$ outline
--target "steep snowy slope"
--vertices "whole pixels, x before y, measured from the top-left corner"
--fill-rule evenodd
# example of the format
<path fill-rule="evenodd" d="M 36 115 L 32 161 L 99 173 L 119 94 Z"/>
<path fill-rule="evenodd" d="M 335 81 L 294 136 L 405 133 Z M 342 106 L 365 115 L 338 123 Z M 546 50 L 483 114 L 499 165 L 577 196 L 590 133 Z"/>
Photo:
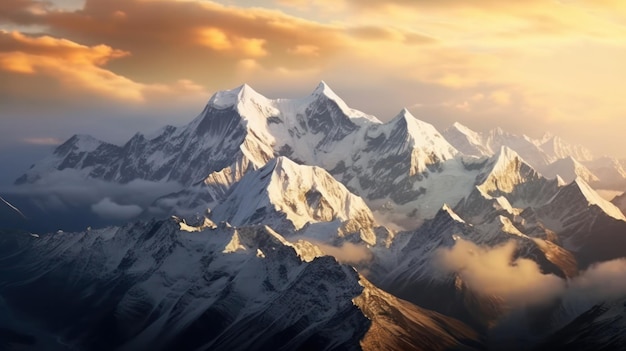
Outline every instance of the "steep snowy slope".
<path fill-rule="evenodd" d="M 455 122 L 452 126 L 443 131 L 442 135 L 446 138 L 446 140 L 458 150 L 464 154 L 478 156 L 491 156 L 494 152 L 486 143 L 482 134 L 474 131 L 467 127 L 457 122 Z"/>
<path fill-rule="evenodd" d="M 626 221 L 626 218 L 617 207 L 597 194 L 582 178 L 576 178 L 572 183 L 562 188 L 559 192 L 546 206 L 555 208 L 551 210 L 555 212 L 559 210 L 567 208 L 568 204 L 584 206 L 596 206 L 609 216 L 617 220 Z M 572 213 L 562 213 L 562 215 L 567 216 L 572 216 Z M 562 221 L 567 223 L 567 220 Z"/>
<path fill-rule="evenodd" d="M 416 341 L 415 336 L 424 335 L 438 339 L 432 344 L 435 349 L 454 348 L 471 349 L 468 345 L 479 345 L 474 332 L 460 322 L 416 307 L 387 295 L 362 279 L 352 268 L 339 264 L 331 257 L 315 257 L 308 252 L 301 252 L 272 230 L 263 226 L 233 228 L 227 225 L 198 232 L 180 231 L 173 220 L 133 223 L 121 228 L 109 228 L 80 233 L 51 234 L 36 238 L 21 234 L 2 233 L 0 249 L 0 295 L 10 308 L 56 336 L 66 345 L 81 349 L 134 350 L 139 349 L 162 350 L 287 350 L 302 349 L 333 350 L 356 349 L 375 350 L 378 345 L 395 345 Z M 420 344 L 416 342 L 415 349 L 431 349 Z M 390 330 L 393 334 L 381 335 L 380 330 Z M 390 316 L 380 311 L 393 311 Z"/>
<path fill-rule="evenodd" d="M 534 167 L 541 167 L 551 162 L 552 158 L 537 145 L 538 143 L 524 135 L 519 136 L 505 131 L 500 128 L 496 128 L 485 133 L 478 133 L 458 123 L 456 123 L 444 132 L 446 139 L 457 149 L 467 155 L 482 156 L 490 156 L 496 154 L 503 146 L 512 149 L 531 165 Z"/>
<path fill-rule="evenodd" d="M 589 169 L 572 157 L 568 156 L 557 160 L 546 166 L 542 170 L 542 174 L 549 178 L 555 178 L 558 174 L 565 182 L 570 183 L 577 178 L 581 178 L 588 183 L 595 183 L 601 181 L 598 177 L 592 173 Z"/>
<path fill-rule="evenodd" d="M 526 207 L 544 203 L 552 197 L 556 192 L 558 188 L 558 181 L 550 181 L 542 176 L 513 150 L 507 147 L 503 146 L 488 162 L 476 179 L 477 186 L 482 193 L 489 195 L 493 197 L 505 196 L 509 203 L 516 207 L 526 208 Z"/>
<path fill-rule="evenodd" d="M 601 184 L 599 186 L 606 189 L 621 189 L 626 186 L 626 171 L 618 160 L 612 157 L 606 157 L 606 156 L 583 162 L 583 164 L 600 179 Z"/>
<path fill-rule="evenodd" d="M 541 148 L 537 146 L 533 140 L 525 135 L 521 135 L 521 136 L 504 131 L 500 128 L 495 128 L 488 133 L 485 137 L 485 142 L 491 150 L 496 151 L 502 147 L 505 146 L 516 151 L 521 157 L 534 167 L 539 168 L 550 163 L 551 159 Z"/>
<path fill-rule="evenodd" d="M 612 203 L 622 211 L 622 213 L 626 214 L 626 193 L 624 193 L 622 194 L 617 196 L 611 200 L 611 204 Z"/>
<path fill-rule="evenodd" d="M 555 160 L 570 157 L 581 162 L 585 161 L 589 161 L 593 159 L 593 154 L 589 150 L 582 146 L 568 143 L 558 136 L 547 135 L 541 140 L 536 141 L 536 143 L 551 159 Z"/>
<path fill-rule="evenodd" d="M 357 234 L 365 242 L 374 246 L 377 241 L 373 229 L 375 225 L 373 215 L 363 200 L 350 192 L 321 167 L 299 165 L 285 157 L 281 156 L 270 161 L 260 169 L 247 173 L 231 190 L 224 201 L 215 207 L 211 215 L 214 221 L 226 221 L 236 226 L 263 223 L 285 233 L 293 233 L 308 225 L 307 232 L 312 233 L 317 223 L 331 222 L 335 225 L 324 225 L 318 234 L 323 236 L 314 239 L 328 241 L 339 235 Z"/>
<path fill-rule="evenodd" d="M 38 181 L 43 177 L 49 177 L 52 172 L 68 169 L 81 169 L 87 175 L 94 177 L 107 179 L 111 171 L 106 167 L 106 163 L 112 158 L 117 157 L 123 152 L 121 147 L 101 141 L 87 135 L 75 135 L 54 150 L 53 154 L 41 161 L 31 167 L 26 173 L 16 180 L 16 184 L 33 183 Z"/>
<path fill-rule="evenodd" d="M 435 215 L 440 205 L 446 202 L 454 203 L 460 199 L 460 195 L 471 189 L 476 172 L 474 160 L 457 156 L 457 152 L 436 130 L 432 125 L 418 120 L 405 109 L 390 122 L 371 126 L 365 136 L 365 144 L 350 158 L 342 162 L 330 172 L 350 189 L 364 198 L 382 223 L 393 223 L 401 227 L 413 228 L 423 220 Z"/>
<path fill-rule="evenodd" d="M 524 135 L 521 136 L 506 132 L 499 128 L 494 129 L 486 133 L 478 133 L 457 122 L 443 132 L 444 137 L 457 149 L 464 154 L 478 156 L 490 156 L 496 153 L 503 146 L 512 149 L 534 168 L 546 176 L 552 178 L 558 174 L 568 182 L 572 182 L 577 175 L 601 189 L 621 189 L 626 183 L 626 171 L 617 159 L 609 157 L 603 157 L 595 158 L 589 150 L 582 146 L 569 143 L 559 137 L 548 134 L 540 139 L 534 139 Z"/>
<path fill-rule="evenodd" d="M 558 234 L 559 242 L 563 247 L 574 252 L 583 266 L 596 262 L 626 256 L 626 219 L 624 215 L 616 206 L 600 197 L 584 180 L 578 178 L 573 182 L 561 188 L 555 196 L 549 202 L 533 211 L 526 211 L 521 215 L 530 221 L 538 221 Z"/>

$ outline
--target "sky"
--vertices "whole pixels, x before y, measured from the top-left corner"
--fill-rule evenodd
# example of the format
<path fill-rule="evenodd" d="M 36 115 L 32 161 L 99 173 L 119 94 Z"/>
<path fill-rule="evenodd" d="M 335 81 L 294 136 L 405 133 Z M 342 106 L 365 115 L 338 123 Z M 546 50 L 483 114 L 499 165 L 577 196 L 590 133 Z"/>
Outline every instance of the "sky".
<path fill-rule="evenodd" d="M 267 97 L 300 97 L 309 94 L 322 79 L 352 107 L 374 115 L 386 122 L 406 106 L 416 117 L 443 129 L 457 121 L 479 132 L 496 127 L 537 138 L 548 131 L 586 146 L 597 154 L 626 158 L 626 63 L 626 0 L 537 0 L 515 1 L 483 0 L 264 0 L 260 1 L 238 0 L 213 1 L 197 0 L 1 0 L 0 5 L 0 164 L 11 165 L 10 170 L 0 173 L 0 182 L 21 173 L 29 164 L 75 133 L 89 134 L 109 142 L 121 144 L 137 132 L 148 133 L 166 124 L 184 125 L 196 116 L 215 91 L 233 88 L 246 83 Z"/>

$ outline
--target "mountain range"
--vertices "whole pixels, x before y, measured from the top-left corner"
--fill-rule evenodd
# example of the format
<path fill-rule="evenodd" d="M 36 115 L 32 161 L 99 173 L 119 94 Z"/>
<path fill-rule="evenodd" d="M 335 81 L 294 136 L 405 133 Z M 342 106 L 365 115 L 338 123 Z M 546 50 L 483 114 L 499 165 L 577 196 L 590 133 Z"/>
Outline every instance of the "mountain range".
<path fill-rule="evenodd" d="M 60 181 L 81 181 L 107 189 L 124 189 L 142 181 L 162 190 L 144 203 L 118 203 L 115 192 L 101 194 L 119 211 L 136 213 L 120 225 L 72 232 L 35 233 L 16 230 L 2 232 L 0 306 L 7 317 L 0 321 L 0 343 L 15 345 L 26 339 L 49 344 L 51 349 L 229 349 L 388 349 L 392 350 L 497 349 L 516 340 L 526 340 L 525 349 L 544 349 L 561 345 L 577 348 L 572 338 L 591 333 L 579 343 L 593 349 L 626 345 L 623 326 L 611 317 L 626 297 L 626 287 L 618 286 L 613 294 L 604 295 L 585 288 L 588 281 L 599 284 L 613 273 L 626 255 L 626 221 L 623 196 L 608 202 L 595 189 L 622 191 L 626 189 L 626 172 L 618 159 L 593 156 L 590 151 L 549 134 L 540 139 L 510 134 L 498 128 L 482 134 L 457 123 L 442 132 L 403 109 L 388 123 L 351 108 L 322 81 L 310 95 L 300 99 L 268 99 L 247 85 L 214 94 L 198 117 L 182 127 L 167 126 L 149 135 L 137 134 L 121 147 L 84 135 L 74 135 L 16 180 L 16 193 L 27 194 L 29 188 L 55 185 Z M 599 325 L 609 324 L 613 331 L 594 339 Z M 108 202 L 90 199 L 92 211 Z M 44 300 L 38 296 L 41 291 L 52 291 Z M 174 183 L 175 191 L 163 191 Z"/>

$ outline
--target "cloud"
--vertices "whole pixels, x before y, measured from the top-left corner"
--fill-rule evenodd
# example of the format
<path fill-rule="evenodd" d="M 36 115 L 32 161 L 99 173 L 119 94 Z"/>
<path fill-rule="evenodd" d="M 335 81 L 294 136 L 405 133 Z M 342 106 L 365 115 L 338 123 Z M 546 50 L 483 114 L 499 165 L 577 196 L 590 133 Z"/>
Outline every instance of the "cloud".
<path fill-rule="evenodd" d="M 190 93 L 188 80 L 183 84 L 178 81 L 171 85 L 161 84 L 142 84 L 104 68 L 110 61 L 129 56 L 130 52 L 114 49 L 107 45 L 86 46 L 66 39 L 60 39 L 45 35 L 41 36 L 31 36 L 16 32 L 6 32 L 0 31 L 0 70 L 16 76 L 46 77 L 54 79 L 68 93 L 80 93 L 85 90 L 114 99 L 134 101 L 143 101 L 147 94 L 159 91 L 165 94 L 171 94 L 175 91 L 182 93 Z M 0 85 L 0 90 L 11 90 L 13 86 L 6 86 Z M 201 91 L 196 84 L 191 91 Z"/>
<path fill-rule="evenodd" d="M 288 52 L 292 54 L 298 55 L 309 56 L 319 56 L 319 47 L 318 47 L 314 45 L 296 45 L 294 48 L 288 49 Z"/>
<path fill-rule="evenodd" d="M 48 176 L 33 184 L 28 184 L 0 189 L 2 193 L 31 199 L 47 207 L 63 209 L 74 207 L 85 207 L 96 206 L 93 211 L 106 217 L 110 213 L 111 218 L 119 212 L 120 206 L 134 214 L 137 208 L 146 208 L 157 198 L 163 195 L 178 191 L 183 187 L 179 184 L 174 182 L 154 182 L 142 180 L 135 180 L 125 184 L 118 184 L 92 179 L 87 179 L 74 169 L 66 169 L 62 171 L 51 172 Z M 124 208 L 127 205 L 132 205 L 132 207 Z M 125 204 L 118 206 L 114 204 Z"/>
<path fill-rule="evenodd" d="M 199 29 L 198 40 L 199 44 L 217 51 L 232 52 L 239 57 L 262 57 L 268 54 L 264 47 L 266 43 L 265 39 L 243 37 L 230 35 L 220 29 L 212 27 Z"/>
<path fill-rule="evenodd" d="M 37 145 L 59 145 L 63 142 L 60 139 L 51 137 L 31 137 L 29 138 L 24 138 L 23 141 L 28 144 Z"/>
<path fill-rule="evenodd" d="M 259 8 L 245 8 L 221 5 L 213 2 L 187 1 L 89 0 L 81 11 L 50 11 L 34 19 L 31 24 L 48 26 L 51 32 L 74 41 L 84 43 L 102 43 L 132 53 L 114 65 L 114 72 L 140 82 L 154 80 L 154 71 L 159 71 L 159 79 L 167 81 L 193 77 L 200 84 L 210 87 L 216 79 L 224 80 L 232 70 L 237 60 L 249 58 L 261 59 L 262 64 L 272 67 L 302 68 L 323 63 L 332 57 L 333 53 L 343 50 L 345 39 L 339 27 L 322 24 L 287 15 L 278 11 Z M 303 60 L 288 53 L 298 45 L 318 47 L 320 58 Z"/>
<path fill-rule="evenodd" d="M 451 0 L 436 1 L 420 0 L 386 0 L 382 1 L 372 0 L 347 0 L 353 10 L 361 11 L 369 15 L 382 14 L 404 20 L 426 18 L 444 14 L 447 18 L 456 17 L 457 21 L 453 22 L 439 21 L 439 29 L 459 29 L 464 27 L 472 32 L 480 32 L 482 40 L 497 40 L 502 44 L 515 39 L 550 40 L 554 37 L 566 37 L 582 35 L 601 38 L 614 39 L 624 35 L 624 30 L 619 24 L 626 14 L 623 4 L 613 1 L 550 1 L 532 0 L 521 2 L 513 2 L 490 0 L 475 0 L 471 1 Z"/>
<path fill-rule="evenodd" d="M 364 245 L 355 244 L 347 242 L 339 246 L 340 247 L 316 243 L 325 254 L 332 256 L 336 258 L 338 262 L 353 265 L 363 263 L 371 260 L 373 256 L 372 252 Z"/>
<path fill-rule="evenodd" d="M 385 27 L 387 26 L 367 25 L 352 27 L 346 29 L 347 33 L 360 40 L 372 41 L 392 41 L 407 44 L 431 44 L 437 42 L 434 38 L 421 34 L 395 28 Z"/>
<path fill-rule="evenodd" d="M 118 204 L 107 197 L 95 204 L 91 205 L 91 210 L 95 213 L 103 218 L 108 219 L 122 219 L 126 220 L 137 216 L 143 211 L 141 207 L 137 205 L 122 205 Z"/>
<path fill-rule="evenodd" d="M 0 20 L 11 21 L 20 23 L 31 21 L 33 17 L 45 11 L 46 7 L 41 1 L 29 0 L 5 0 L 0 3 Z"/>
<path fill-rule="evenodd" d="M 433 261 L 434 267 L 448 273 L 456 273 L 471 290 L 483 295 L 500 297 L 507 306 L 515 309 L 561 299 L 565 313 L 570 318 L 596 304 L 617 299 L 626 299 L 626 282 L 623 278 L 626 273 L 626 258 L 594 264 L 577 276 L 566 281 L 552 274 L 543 274 L 537 264 L 529 259 L 519 258 L 515 259 L 516 242 L 510 241 L 500 246 L 492 247 L 480 246 L 463 239 L 458 239 L 453 247 L 438 250 Z"/>
<path fill-rule="evenodd" d="M 601 262 L 593 265 L 568 282 L 568 288 L 564 293 L 562 297 L 562 306 L 553 319 L 556 326 L 564 326 L 594 306 L 604 304 L 609 307 L 614 306 L 617 301 L 620 307 L 626 299 L 626 283 L 623 278 L 626 274 L 626 259 L 622 258 L 605 262 Z"/>
<path fill-rule="evenodd" d="M 289 238 L 294 243 L 300 240 L 303 240 L 311 243 L 318 247 L 325 255 L 333 256 L 338 262 L 351 265 L 359 265 L 371 261 L 373 257 L 373 253 L 371 251 L 366 245 L 347 242 L 342 243 L 340 246 L 335 246 L 304 236 Z"/>
<path fill-rule="evenodd" d="M 601 301 L 622 298 L 626 298 L 626 281 L 624 277 L 626 274 L 626 259 L 617 259 L 611 261 L 603 262 L 593 265 L 586 270 L 579 276 L 575 278 L 571 281 L 569 286 L 570 290 L 568 294 L 573 296 L 571 297 L 580 296 L 590 297 L 596 301 Z"/>
<path fill-rule="evenodd" d="M 522 258 L 514 259 L 516 245 L 513 240 L 501 246 L 490 248 L 482 247 L 463 239 L 458 239 L 453 247 L 449 249 L 441 249 L 436 255 L 435 266 L 447 272 L 455 272 L 471 290 L 487 296 L 497 296 L 503 299 L 506 305 L 514 308 L 542 303 L 559 297 L 564 291 L 566 286 L 565 281 L 554 275 L 541 273 L 539 266 L 532 260 Z"/>

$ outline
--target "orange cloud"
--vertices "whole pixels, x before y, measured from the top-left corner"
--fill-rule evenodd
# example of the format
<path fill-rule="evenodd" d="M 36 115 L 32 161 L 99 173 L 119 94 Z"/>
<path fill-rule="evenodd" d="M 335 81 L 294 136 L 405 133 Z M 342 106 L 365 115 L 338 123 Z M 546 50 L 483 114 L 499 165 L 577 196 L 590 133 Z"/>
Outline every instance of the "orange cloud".
<path fill-rule="evenodd" d="M 468 287 L 478 293 L 488 296 L 496 296 L 503 299 L 505 304 L 510 307 L 517 307 L 537 304 L 556 298 L 564 292 L 566 287 L 565 281 L 552 274 L 543 274 L 537 264 L 533 260 L 522 258 L 515 258 L 516 243 L 512 241 L 493 248 L 479 246 L 470 241 L 459 239 L 452 248 L 440 249 L 437 253 L 435 266 L 445 271 L 456 273 Z"/>
<path fill-rule="evenodd" d="M 15 22 L 27 22 L 31 21 L 33 17 L 44 12 L 46 8 L 44 4 L 40 1 L 30 0 L 3 0 L 0 4 L 0 20 L 9 20 Z"/>
<path fill-rule="evenodd" d="M 391 28 L 386 26 L 374 25 L 366 25 L 362 26 L 352 27 L 347 29 L 347 33 L 359 40 L 388 41 L 399 42 L 409 44 L 430 44 L 436 42 L 434 38 L 421 34 L 396 28 Z"/>
<path fill-rule="evenodd" d="M 288 52 L 292 54 L 298 55 L 309 56 L 319 56 L 319 47 L 318 47 L 314 45 L 297 45 L 293 48 L 288 49 Z"/>
<path fill-rule="evenodd" d="M 51 34 L 79 43 L 91 46 L 103 44 L 131 54 L 122 58 L 109 61 L 104 67 L 111 72 L 135 82 L 152 85 L 157 84 L 174 85 L 181 79 L 192 79 L 209 90 L 215 90 L 237 85 L 243 81 L 252 82 L 256 76 L 252 75 L 251 71 L 279 72 L 283 75 L 298 76 L 298 71 L 308 72 L 325 68 L 335 59 L 351 49 L 353 38 L 338 25 L 329 25 L 288 15 L 282 12 L 260 8 L 245 8 L 221 5 L 213 2 L 201 1 L 91 0 L 87 0 L 83 9 L 78 11 L 50 11 L 45 14 L 28 18 L 28 24 L 48 27 Z M 25 20 L 16 18 L 15 22 L 25 24 Z"/>
<path fill-rule="evenodd" d="M 31 137 L 27 138 L 24 138 L 23 141 L 24 142 L 28 144 L 39 145 L 59 145 L 63 142 L 60 139 L 51 137 Z"/>
<path fill-rule="evenodd" d="M 188 93 L 200 89 L 188 81 L 180 81 L 171 85 L 157 84 L 142 84 L 116 73 L 104 67 L 112 60 L 129 56 L 128 52 L 114 49 L 106 45 L 85 46 L 65 39 L 59 39 L 48 36 L 28 36 L 18 32 L 0 32 L 0 70 L 10 73 L 52 78 L 60 82 L 62 87 L 69 92 L 78 93 L 86 90 L 96 94 L 116 99 L 135 101 L 143 101 L 147 93 L 164 92 L 170 93 L 174 90 L 179 90 Z"/>
<path fill-rule="evenodd" d="M 199 40 L 201 45 L 205 45 L 215 50 L 219 51 L 232 49 L 233 45 L 225 33 L 221 30 L 217 28 L 210 27 L 201 29 L 199 35 Z"/>
<path fill-rule="evenodd" d="M 64 39 L 58 39 L 48 36 L 32 37 L 16 32 L 0 32 L 0 69 L 11 72 L 25 74 L 39 74 L 53 77 L 63 82 L 70 87 L 85 88 L 108 95 L 126 99 L 139 100 L 141 96 L 138 84 L 101 67 L 113 59 L 127 56 L 127 52 L 117 50 L 105 45 L 99 45 L 90 47 L 81 45 Z"/>
<path fill-rule="evenodd" d="M 208 27 L 202 28 L 198 31 L 198 41 L 200 45 L 205 46 L 214 50 L 224 52 L 230 52 L 237 56 L 252 57 L 262 57 L 267 55 L 268 53 L 264 46 L 267 41 L 266 39 L 256 38 L 248 38 L 230 34 L 219 28 L 211 27 Z"/>

